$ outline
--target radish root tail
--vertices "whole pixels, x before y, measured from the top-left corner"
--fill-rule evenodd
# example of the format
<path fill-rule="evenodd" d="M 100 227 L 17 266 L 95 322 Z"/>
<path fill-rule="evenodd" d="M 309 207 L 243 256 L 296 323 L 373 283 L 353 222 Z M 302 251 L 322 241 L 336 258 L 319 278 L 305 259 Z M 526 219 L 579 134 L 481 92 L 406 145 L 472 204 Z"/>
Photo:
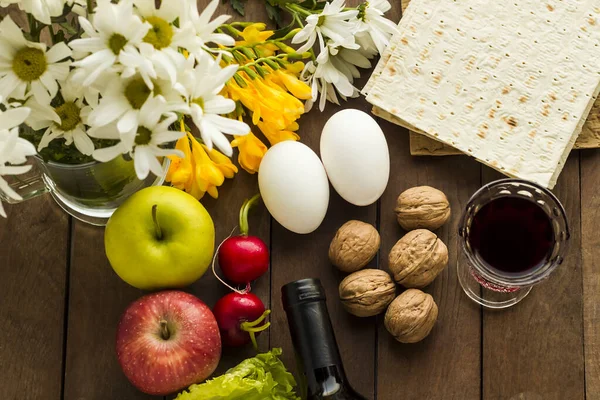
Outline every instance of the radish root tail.
<path fill-rule="evenodd" d="M 212 271 L 214 276 L 224 285 L 231 290 L 239 294 L 245 294 L 249 293 L 251 288 L 249 282 L 244 290 L 240 290 L 233 287 L 226 282 L 217 274 L 215 265 L 216 265 L 217 258 L 221 247 L 226 240 L 232 237 L 238 227 L 236 226 L 226 238 L 220 243 L 215 252 L 213 257 L 212 264 Z"/>

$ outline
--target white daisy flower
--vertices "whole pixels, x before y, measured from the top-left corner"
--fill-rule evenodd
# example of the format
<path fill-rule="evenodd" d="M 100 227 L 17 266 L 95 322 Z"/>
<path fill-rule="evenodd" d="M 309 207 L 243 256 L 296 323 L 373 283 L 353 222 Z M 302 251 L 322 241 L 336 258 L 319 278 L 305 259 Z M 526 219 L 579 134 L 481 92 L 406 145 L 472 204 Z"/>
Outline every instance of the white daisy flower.
<path fill-rule="evenodd" d="M 40 104 L 49 104 L 52 98 L 54 98 L 59 88 L 57 81 L 61 81 L 67 78 L 71 61 L 63 61 L 71 55 L 71 51 L 65 43 L 61 42 L 54 45 L 47 51 L 46 44 L 30 42 L 25 39 L 21 30 L 12 20 L 9 15 L 0 22 L 0 98 L 23 100 L 33 95 Z"/>
<path fill-rule="evenodd" d="M 353 49 L 358 49 L 354 36 L 358 29 L 356 18 L 359 14 L 358 10 L 344 10 L 345 5 L 344 0 L 335 0 L 326 3 L 321 13 L 317 14 L 312 14 L 306 17 L 306 26 L 292 38 L 292 43 L 297 44 L 305 42 L 296 52 L 303 53 L 311 49 L 318 38 L 321 52 L 326 51 L 325 38 L 329 38 L 335 45 Z"/>
<path fill-rule="evenodd" d="M 132 59 L 138 64 L 143 64 L 144 56 L 139 53 L 137 47 L 148 33 L 151 25 L 142 21 L 140 17 L 134 14 L 132 0 L 122 0 L 115 4 L 111 3 L 111 0 L 98 0 L 93 17 L 93 23 L 83 17 L 79 17 L 79 22 L 87 37 L 74 40 L 70 43 L 71 48 L 78 53 L 87 54 L 84 58 L 73 63 L 75 67 L 82 68 L 76 75 L 81 79 L 84 86 L 90 85 L 102 74 L 112 69 L 120 72 L 124 67 L 116 65 L 124 55 L 129 56 L 130 64 Z M 150 62 L 147 60 L 145 72 L 149 69 Z"/>
<path fill-rule="evenodd" d="M 360 12 L 358 16 L 359 31 L 363 32 L 367 32 L 378 51 L 381 55 L 389 43 L 391 36 L 398 31 L 395 23 L 384 17 L 385 12 L 389 11 L 391 7 L 390 3 L 386 0 L 374 0 L 363 3 L 359 8 Z"/>
<path fill-rule="evenodd" d="M 353 85 L 355 79 L 360 77 L 360 72 L 357 67 L 364 68 L 370 68 L 371 64 L 369 60 L 357 50 L 351 50 L 344 48 L 335 47 L 328 45 L 327 50 L 321 53 L 317 59 L 316 64 L 309 60 L 301 76 L 311 87 L 312 91 L 312 97 L 305 106 L 309 110 L 319 97 L 319 109 L 323 112 L 327 100 L 335 104 L 339 104 L 338 95 L 344 100 L 350 97 L 357 97 L 359 93 L 358 89 Z"/>
<path fill-rule="evenodd" d="M 161 6 L 157 8 L 154 0 L 134 0 L 134 4 L 138 13 L 144 21 L 152 26 L 139 46 L 140 52 L 150 60 L 151 64 L 160 78 L 168 79 L 174 84 L 177 77 L 177 69 L 184 63 L 185 57 L 179 52 L 180 47 L 185 49 L 189 41 L 190 32 L 179 28 L 175 23 L 177 20 L 182 21 L 188 11 L 188 0 L 173 0 L 161 2 Z M 127 59 L 122 59 L 123 64 L 128 66 Z"/>
<path fill-rule="evenodd" d="M 192 54 L 200 59 L 205 49 L 204 46 L 207 42 L 227 46 L 232 46 L 236 43 L 232 37 L 226 34 L 218 33 L 214 32 L 217 28 L 229 19 L 230 15 L 219 15 L 214 20 L 210 20 L 219 4 L 219 0 L 212 0 L 201 13 L 199 13 L 196 1 L 188 0 L 188 12 L 182 15 L 181 25 L 182 29 L 186 31 L 182 36 L 185 41 L 182 41 L 182 47 L 185 47 Z"/>
<path fill-rule="evenodd" d="M 330 42 L 324 51 L 318 56 L 315 65 L 312 61 L 306 64 L 304 75 L 312 75 L 310 83 L 313 96 L 311 100 L 315 102 L 320 92 L 321 94 L 319 105 L 321 111 L 325 108 L 326 99 L 338 105 L 336 90 L 344 100 L 349 97 L 358 97 L 358 89 L 353 85 L 354 79 L 360 77 L 360 73 L 356 67 L 366 68 L 370 68 L 370 61 L 356 50 L 352 50 L 336 47 Z"/>
<path fill-rule="evenodd" d="M 19 137 L 19 126 L 23 123 L 30 113 L 29 108 L 21 107 L 22 108 L 9 109 L 5 112 L 0 111 L 0 197 L 9 198 L 18 201 L 23 199 L 9 184 L 3 177 L 7 175 L 17 175 L 25 173 L 31 169 L 31 165 L 18 165 L 26 162 L 28 156 L 32 156 L 36 154 L 35 147 L 28 141 Z M 0 215 L 6 218 L 6 214 L 0 202 Z"/>
<path fill-rule="evenodd" d="M 124 134 L 132 131 L 136 132 L 139 122 L 140 111 L 146 102 L 157 95 L 160 88 L 153 85 L 155 89 L 150 89 L 139 74 L 127 79 L 123 79 L 117 75 L 113 75 L 111 78 L 107 78 L 105 82 L 105 88 L 102 92 L 102 97 L 97 106 L 94 107 L 88 117 L 88 124 L 92 127 L 99 127 L 115 122 L 118 132 Z"/>
<path fill-rule="evenodd" d="M 47 25 L 51 25 L 51 17 L 54 17 L 62 15 L 64 8 L 65 0 L 0 0 L 0 6 L 5 7 L 11 4 L 18 4 L 19 8 L 30 14 L 32 14 L 35 19 Z"/>
<path fill-rule="evenodd" d="M 35 130 L 45 130 L 38 146 L 38 152 L 49 145 L 50 141 L 60 138 L 64 138 L 66 146 L 74 143 L 76 147 L 82 154 L 91 155 L 94 150 L 94 144 L 86 132 L 87 118 L 90 112 L 91 108 L 84 104 L 84 92 L 82 88 L 74 84 L 71 80 L 67 80 L 61 89 L 61 95 L 62 99 L 59 105 L 54 106 L 46 105 L 41 105 L 34 100 L 30 100 L 25 103 L 33 112 L 25 123 Z"/>
<path fill-rule="evenodd" d="M 376 45 L 373 41 L 370 35 L 367 31 L 359 32 L 355 35 L 356 43 L 361 47 L 357 51 L 359 52 L 368 59 L 372 59 L 379 54 L 379 52 Z"/>
<path fill-rule="evenodd" d="M 232 135 L 247 135 L 250 131 L 250 127 L 242 122 L 218 115 L 230 113 L 235 110 L 235 102 L 219 94 L 228 80 L 237 72 L 237 65 L 230 65 L 223 68 L 219 67 L 220 56 L 215 60 L 209 57 L 202 57 L 195 68 L 187 74 L 184 86 L 189 92 L 189 113 L 201 133 L 201 137 L 205 145 L 212 151 L 213 144 L 229 157 L 233 152 L 229 140 L 225 137 L 224 133 Z"/>
<path fill-rule="evenodd" d="M 169 130 L 170 126 L 177 120 L 177 115 L 170 113 L 166 113 L 166 117 L 160 117 L 165 115 L 166 102 L 161 95 L 148 100 L 141 109 L 139 116 L 140 122 L 136 131 L 129 132 L 121 136 L 114 127 L 108 126 L 91 129 L 89 134 L 100 139 L 111 139 L 116 140 L 120 139 L 119 143 L 114 146 L 95 150 L 92 157 L 101 162 L 107 162 L 122 154 L 129 154 L 134 160 L 134 164 L 137 176 L 141 180 L 145 179 L 150 171 L 158 177 L 164 173 L 160 161 L 156 158 L 172 155 L 184 158 L 184 154 L 180 150 L 164 148 L 161 146 L 175 141 L 184 136 L 185 132 Z"/>

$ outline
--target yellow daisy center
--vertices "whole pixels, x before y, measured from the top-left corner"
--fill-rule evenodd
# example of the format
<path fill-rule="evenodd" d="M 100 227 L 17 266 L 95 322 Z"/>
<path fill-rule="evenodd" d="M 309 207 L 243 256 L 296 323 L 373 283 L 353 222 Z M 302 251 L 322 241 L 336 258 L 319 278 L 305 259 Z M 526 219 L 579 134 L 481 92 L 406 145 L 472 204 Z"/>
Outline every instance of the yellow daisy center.
<path fill-rule="evenodd" d="M 28 82 L 37 80 L 47 71 L 47 60 L 44 51 L 36 48 L 25 47 L 17 51 L 12 63 L 12 68 L 15 74 L 22 80 Z"/>
<path fill-rule="evenodd" d="M 150 143 L 152 134 L 151 130 L 148 129 L 140 126 L 138 129 L 137 134 L 135 139 L 135 143 L 138 145 L 146 145 Z"/>
<path fill-rule="evenodd" d="M 55 108 L 55 112 L 57 113 L 61 120 L 59 127 L 62 130 L 67 132 L 72 130 L 76 128 L 81 121 L 80 112 L 80 108 L 73 102 L 67 102 Z"/>
<path fill-rule="evenodd" d="M 323 15 L 319 16 L 317 23 L 317 26 L 322 26 L 325 22 L 325 16 L 321 16 Z"/>
<path fill-rule="evenodd" d="M 123 35 L 116 33 L 114 33 L 109 39 L 108 43 L 108 47 L 110 48 L 115 55 L 119 55 L 120 51 L 124 48 L 128 41 Z"/>
<path fill-rule="evenodd" d="M 192 100 L 192 102 L 198 105 L 204 110 L 204 102 L 203 98 L 199 97 Z"/>
<path fill-rule="evenodd" d="M 152 92 L 145 83 L 142 78 L 137 78 L 130 81 L 125 88 L 124 94 L 131 106 L 135 109 L 141 109 L 141 108 L 151 94 Z"/>
<path fill-rule="evenodd" d="M 172 40 L 173 36 L 173 29 L 170 23 L 163 19 L 155 16 L 150 17 L 146 18 L 146 22 L 150 23 L 152 26 L 144 38 L 144 42 L 151 44 L 155 48 L 159 50 L 167 47 L 171 45 Z"/>

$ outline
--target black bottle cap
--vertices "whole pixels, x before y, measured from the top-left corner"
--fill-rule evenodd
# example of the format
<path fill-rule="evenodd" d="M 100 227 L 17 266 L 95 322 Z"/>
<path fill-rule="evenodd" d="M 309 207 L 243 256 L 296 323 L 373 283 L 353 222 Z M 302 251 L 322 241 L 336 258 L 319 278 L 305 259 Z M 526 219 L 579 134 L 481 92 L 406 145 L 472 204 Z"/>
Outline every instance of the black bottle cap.
<path fill-rule="evenodd" d="M 296 305 L 308 302 L 325 301 L 326 298 L 324 289 L 319 279 L 309 278 L 311 279 L 303 279 L 288 283 L 282 287 L 282 300 L 284 309 L 286 310 Z"/>

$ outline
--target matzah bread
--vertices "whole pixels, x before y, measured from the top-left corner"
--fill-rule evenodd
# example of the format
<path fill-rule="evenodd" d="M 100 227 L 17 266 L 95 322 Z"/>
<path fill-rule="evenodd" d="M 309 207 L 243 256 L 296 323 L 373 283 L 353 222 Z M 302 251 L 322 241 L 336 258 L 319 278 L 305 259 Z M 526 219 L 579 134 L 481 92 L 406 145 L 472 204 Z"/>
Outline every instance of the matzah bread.
<path fill-rule="evenodd" d="M 464 155 L 458 149 L 412 130 L 410 132 L 410 151 L 411 155 L 443 156 L 448 155 Z M 597 98 L 574 145 L 573 149 L 585 149 L 600 148 L 600 99 Z M 374 106 L 372 109 L 373 114 L 389 121 L 396 124 L 397 119 L 389 113 Z M 403 14 L 411 0 L 401 0 L 401 6 Z"/>
<path fill-rule="evenodd" d="M 399 25 L 399 32 L 382 58 L 365 89 L 368 101 L 424 133 L 452 146 L 509 175 L 531 180 L 552 188 L 598 92 L 600 80 L 600 20 L 600 0 L 579 0 L 548 2 L 525 0 L 505 3 L 482 0 L 412 0 Z"/>

